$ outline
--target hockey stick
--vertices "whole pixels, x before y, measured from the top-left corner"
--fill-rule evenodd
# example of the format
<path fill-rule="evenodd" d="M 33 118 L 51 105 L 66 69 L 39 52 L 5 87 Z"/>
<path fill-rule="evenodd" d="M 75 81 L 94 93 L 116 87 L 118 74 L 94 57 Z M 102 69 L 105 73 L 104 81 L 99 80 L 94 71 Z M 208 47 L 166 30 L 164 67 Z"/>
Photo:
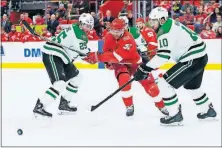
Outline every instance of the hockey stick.
<path fill-rule="evenodd" d="M 25 27 L 30 31 L 30 33 L 36 36 L 41 38 L 43 40 L 54 44 L 62 47 L 68 49 L 77 53 L 82 56 L 88 56 L 86 54 L 79 51 L 71 48 L 63 45 L 61 44 L 48 39 L 49 38 L 46 38 L 40 35 L 36 34 L 29 24 L 24 20 L 22 22 Z"/>
<path fill-rule="evenodd" d="M 105 99 L 101 101 L 97 104 L 93 106 L 91 106 L 91 112 L 98 108 L 100 106 L 107 101 L 112 97 L 119 92 L 125 87 L 129 84 L 133 82 L 135 79 L 136 78 L 132 78 L 132 79 L 119 88 L 107 97 Z"/>

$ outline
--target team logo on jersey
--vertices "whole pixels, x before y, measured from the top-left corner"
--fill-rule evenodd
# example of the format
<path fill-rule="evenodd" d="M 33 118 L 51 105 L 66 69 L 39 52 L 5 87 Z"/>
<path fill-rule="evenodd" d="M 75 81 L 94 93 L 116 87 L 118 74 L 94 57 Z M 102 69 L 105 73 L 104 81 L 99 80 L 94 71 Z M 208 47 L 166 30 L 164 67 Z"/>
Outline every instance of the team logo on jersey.
<path fill-rule="evenodd" d="M 125 46 L 123 48 L 126 50 L 130 50 L 130 49 L 132 45 L 133 44 L 125 44 Z"/>

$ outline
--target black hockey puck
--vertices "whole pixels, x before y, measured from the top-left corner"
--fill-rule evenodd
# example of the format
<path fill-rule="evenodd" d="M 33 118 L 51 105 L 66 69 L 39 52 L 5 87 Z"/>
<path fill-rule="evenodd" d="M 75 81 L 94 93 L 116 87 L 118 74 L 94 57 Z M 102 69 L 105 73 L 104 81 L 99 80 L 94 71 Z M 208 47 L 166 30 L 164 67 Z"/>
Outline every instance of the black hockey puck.
<path fill-rule="evenodd" d="M 17 130 L 18 135 L 22 135 L 23 133 L 24 132 L 20 129 Z"/>

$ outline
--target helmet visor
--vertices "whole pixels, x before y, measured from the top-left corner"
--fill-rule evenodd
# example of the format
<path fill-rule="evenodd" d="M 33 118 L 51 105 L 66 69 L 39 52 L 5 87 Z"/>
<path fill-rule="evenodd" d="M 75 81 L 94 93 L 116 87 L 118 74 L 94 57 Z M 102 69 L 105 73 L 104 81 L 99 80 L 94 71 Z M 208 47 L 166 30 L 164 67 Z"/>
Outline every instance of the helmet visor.
<path fill-rule="evenodd" d="M 110 32 L 114 37 L 115 38 L 117 39 L 118 38 L 124 33 L 124 29 L 110 29 Z"/>
<path fill-rule="evenodd" d="M 81 24 L 82 27 L 85 32 L 91 31 L 93 29 L 93 25 L 89 24 Z"/>

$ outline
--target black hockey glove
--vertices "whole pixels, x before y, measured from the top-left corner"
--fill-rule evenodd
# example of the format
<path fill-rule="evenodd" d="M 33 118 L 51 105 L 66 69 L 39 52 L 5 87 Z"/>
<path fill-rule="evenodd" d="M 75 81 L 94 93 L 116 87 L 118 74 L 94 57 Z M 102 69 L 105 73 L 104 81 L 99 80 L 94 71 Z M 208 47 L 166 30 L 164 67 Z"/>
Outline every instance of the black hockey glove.
<path fill-rule="evenodd" d="M 135 80 L 138 81 L 143 80 L 148 78 L 148 74 L 153 70 L 155 69 L 146 66 L 146 63 L 144 63 L 140 65 L 134 75 Z"/>

